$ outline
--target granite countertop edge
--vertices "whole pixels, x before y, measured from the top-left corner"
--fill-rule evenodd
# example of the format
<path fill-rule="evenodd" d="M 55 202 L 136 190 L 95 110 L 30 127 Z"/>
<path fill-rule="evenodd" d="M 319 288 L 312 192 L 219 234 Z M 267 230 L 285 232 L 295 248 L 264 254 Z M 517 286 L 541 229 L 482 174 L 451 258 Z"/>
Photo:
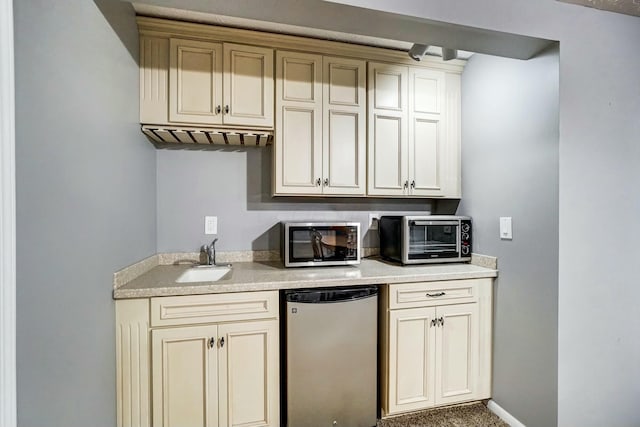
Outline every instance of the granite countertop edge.
<path fill-rule="evenodd" d="M 203 282 L 184 284 L 176 283 L 176 278 L 190 266 L 180 265 L 158 265 L 125 285 L 113 291 L 113 299 L 125 299 L 241 292 L 267 291 L 287 289 L 359 285 L 370 285 L 484 278 L 492 278 L 498 276 L 498 270 L 471 264 L 440 264 L 409 266 L 400 266 L 376 259 L 363 259 L 360 265 L 341 267 L 284 268 L 280 262 L 243 262 L 233 263 L 232 271 L 228 278 L 224 278 L 216 282 Z"/>

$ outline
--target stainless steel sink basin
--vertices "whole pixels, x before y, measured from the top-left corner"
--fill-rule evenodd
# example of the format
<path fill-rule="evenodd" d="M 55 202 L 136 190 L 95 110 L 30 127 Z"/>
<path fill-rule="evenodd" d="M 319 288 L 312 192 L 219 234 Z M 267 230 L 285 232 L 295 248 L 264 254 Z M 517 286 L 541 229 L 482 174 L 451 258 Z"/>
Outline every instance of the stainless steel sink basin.
<path fill-rule="evenodd" d="M 199 267 L 194 267 L 187 270 L 180 275 L 176 281 L 178 283 L 208 282 L 215 282 L 225 277 L 231 270 L 231 266 L 197 266 Z"/>

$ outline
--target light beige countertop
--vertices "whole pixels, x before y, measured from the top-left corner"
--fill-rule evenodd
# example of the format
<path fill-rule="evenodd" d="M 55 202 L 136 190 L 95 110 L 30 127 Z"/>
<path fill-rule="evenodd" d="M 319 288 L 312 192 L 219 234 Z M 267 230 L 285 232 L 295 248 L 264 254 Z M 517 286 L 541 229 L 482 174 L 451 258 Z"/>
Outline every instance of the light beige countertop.
<path fill-rule="evenodd" d="M 364 259 L 356 266 L 283 268 L 282 262 L 274 261 L 232 262 L 232 269 L 225 277 L 216 282 L 176 283 L 176 279 L 192 265 L 158 265 L 127 283 L 114 289 L 113 294 L 114 299 L 140 298 L 153 297 L 272 290 L 318 287 L 434 281 L 497 277 L 497 270 L 466 263 L 435 264 L 403 266 L 376 259 Z"/>

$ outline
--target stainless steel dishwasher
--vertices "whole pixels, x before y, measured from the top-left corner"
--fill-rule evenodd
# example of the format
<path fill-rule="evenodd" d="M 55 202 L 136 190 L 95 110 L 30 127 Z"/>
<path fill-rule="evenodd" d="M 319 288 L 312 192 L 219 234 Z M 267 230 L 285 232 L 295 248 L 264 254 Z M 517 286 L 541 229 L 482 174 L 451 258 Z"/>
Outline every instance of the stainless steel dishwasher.
<path fill-rule="evenodd" d="M 286 427 L 371 427 L 376 425 L 377 409 L 377 286 L 359 286 L 354 287 L 313 289 L 285 291 L 284 295 L 286 316 L 285 331 L 285 385 L 283 392 L 286 396 Z"/>

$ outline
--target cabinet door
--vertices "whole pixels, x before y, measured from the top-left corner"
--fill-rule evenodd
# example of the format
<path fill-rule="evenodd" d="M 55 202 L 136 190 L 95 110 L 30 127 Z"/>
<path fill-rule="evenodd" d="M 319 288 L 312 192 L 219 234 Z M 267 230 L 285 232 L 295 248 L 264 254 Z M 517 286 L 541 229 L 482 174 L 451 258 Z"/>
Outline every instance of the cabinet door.
<path fill-rule="evenodd" d="M 366 195 L 366 130 L 365 126 L 366 102 L 365 82 L 366 78 L 366 61 L 352 60 L 343 58 L 323 57 L 323 74 L 324 78 L 323 97 L 323 193 L 338 195 Z"/>
<path fill-rule="evenodd" d="M 273 107 L 274 86 L 273 73 L 273 49 L 225 43 L 224 48 L 224 113 L 223 120 L 226 125 L 256 126 L 272 128 L 274 124 Z"/>
<path fill-rule="evenodd" d="M 409 75 L 409 173 L 411 195 L 436 197 L 445 195 L 442 180 L 443 176 L 446 172 L 446 145 L 443 110 L 445 103 L 445 72 L 416 68 L 410 68 Z"/>
<path fill-rule="evenodd" d="M 437 328 L 436 346 L 438 350 L 436 354 L 436 364 L 438 368 L 436 375 L 436 404 L 447 404 L 476 399 L 477 393 L 479 354 L 478 303 L 455 305 L 437 307 L 437 318 L 442 320 Z"/>
<path fill-rule="evenodd" d="M 169 121 L 174 122 L 199 123 L 206 124 L 222 124 L 222 119 L 221 109 L 222 101 L 222 44 L 171 38 L 170 43 L 169 98 Z"/>
<path fill-rule="evenodd" d="M 389 390 L 388 415 L 408 411 L 422 409 L 432 406 L 436 403 L 434 393 L 436 353 L 436 327 L 433 321 L 435 317 L 435 307 L 401 310 L 394 310 L 389 312 L 389 359 L 388 382 Z"/>
<path fill-rule="evenodd" d="M 302 53 L 277 51 L 276 56 L 276 125 L 274 155 L 275 194 L 291 194 L 311 195 L 322 194 L 322 56 Z"/>
<path fill-rule="evenodd" d="M 218 326 L 202 326 L 152 330 L 152 357 L 153 427 L 218 427 L 218 380 L 217 376 L 218 358 L 218 351 L 209 345 L 211 338 L 217 338 Z"/>
<path fill-rule="evenodd" d="M 260 426 L 279 427 L 279 382 L 278 320 L 269 320 L 219 325 L 219 336 L 224 339 L 224 345 L 220 347 L 220 392 L 220 425 L 229 427 L 244 426 Z"/>
<path fill-rule="evenodd" d="M 369 103 L 368 112 L 368 133 L 369 137 L 368 154 L 368 195 L 378 195 L 401 196 L 408 194 L 408 173 L 407 168 L 408 142 L 407 127 L 408 91 L 407 87 L 408 67 L 370 62 L 368 74 L 368 99 Z"/>

